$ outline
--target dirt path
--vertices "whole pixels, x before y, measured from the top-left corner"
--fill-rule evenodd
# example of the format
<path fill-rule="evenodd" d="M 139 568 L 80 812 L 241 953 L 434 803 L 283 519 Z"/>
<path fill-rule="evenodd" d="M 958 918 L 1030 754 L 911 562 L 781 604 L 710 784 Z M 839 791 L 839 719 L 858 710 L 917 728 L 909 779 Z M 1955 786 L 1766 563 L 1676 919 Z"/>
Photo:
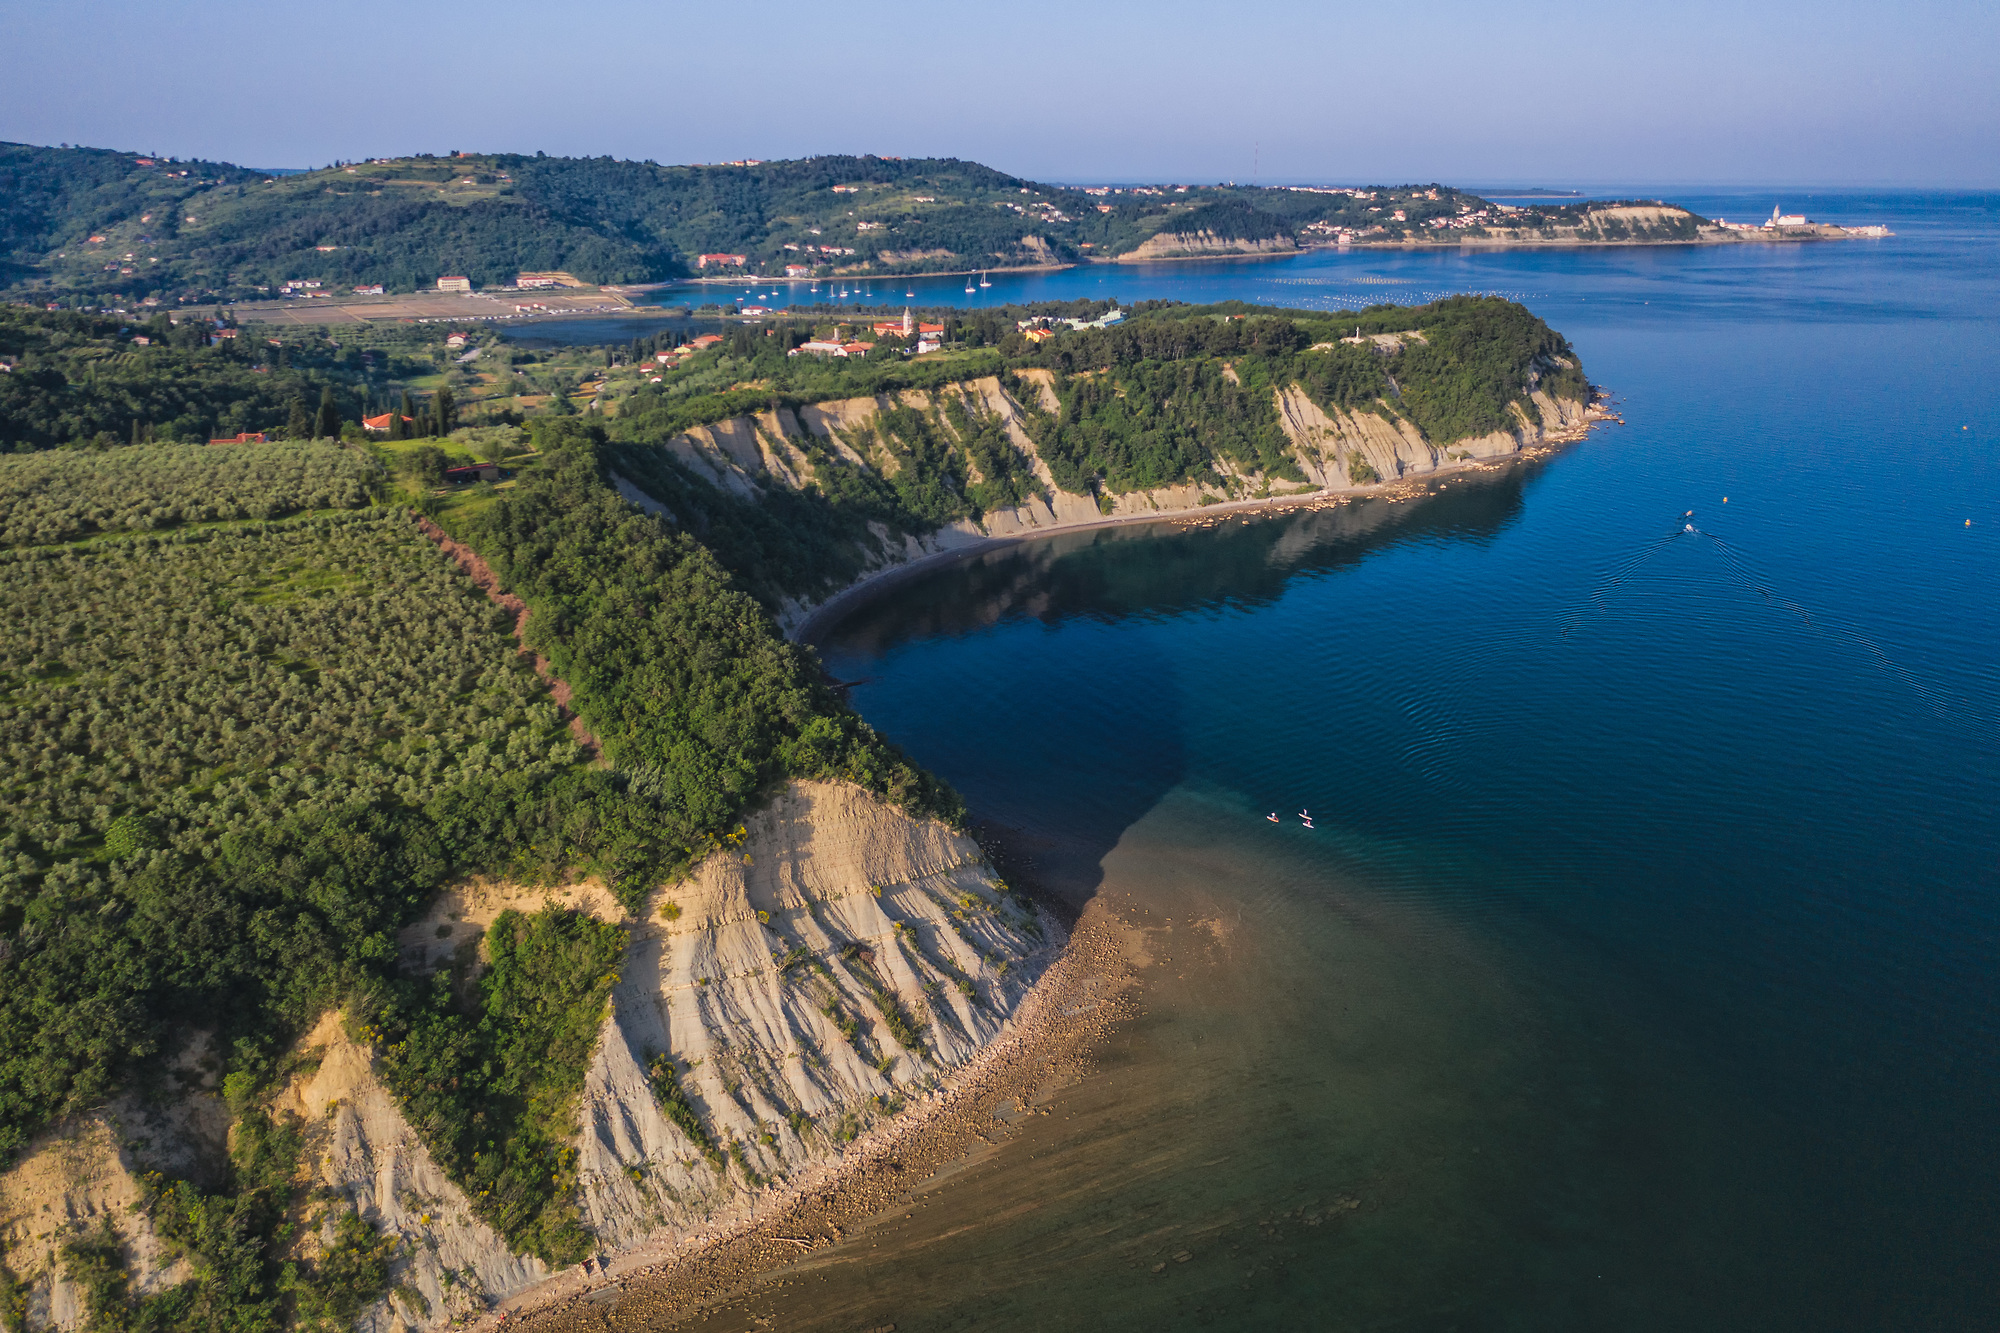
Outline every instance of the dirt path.
<path fill-rule="evenodd" d="M 603 752 L 599 742 L 570 707 L 572 693 L 569 684 L 553 674 L 550 662 L 526 644 L 525 633 L 531 611 L 519 597 L 501 590 L 500 580 L 477 552 L 453 539 L 433 521 L 411 511 L 417 529 L 457 563 L 493 604 L 514 615 L 513 633 L 522 654 L 532 654 L 534 670 L 550 687 L 551 696 L 574 738 L 590 757 L 601 761 Z"/>

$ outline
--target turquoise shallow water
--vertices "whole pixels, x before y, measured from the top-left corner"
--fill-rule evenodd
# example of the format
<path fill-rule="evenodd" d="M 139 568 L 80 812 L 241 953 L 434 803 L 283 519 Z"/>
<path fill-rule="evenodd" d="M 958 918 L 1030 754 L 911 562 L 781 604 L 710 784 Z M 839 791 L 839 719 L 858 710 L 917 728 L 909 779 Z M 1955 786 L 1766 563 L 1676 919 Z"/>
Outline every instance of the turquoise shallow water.
<path fill-rule="evenodd" d="M 1909 195 L 1802 200 L 1815 216 L 1886 221 L 1900 234 L 1883 244 L 1505 255 L 1342 256 L 1117 275 L 1125 299 L 1481 289 L 1514 291 L 1568 335 L 1630 420 L 1552 458 L 1401 505 L 1375 501 L 1192 532 L 1126 528 L 1017 546 L 899 588 L 841 625 L 822 651 L 863 712 L 1036 852 L 1048 883 L 1127 922 L 1141 957 L 1141 1015 L 1111 1041 L 1098 1071 L 920 1201 L 715 1314 L 705 1327 L 864 1328 L 1848 1329 L 1989 1328 L 2000 1322 L 2000 777 L 2000 336 L 2000 200 Z M 1767 211 L 1747 198 L 1686 201 L 1714 215 Z M 1090 270 L 1032 280 L 1043 291 L 1097 281 Z M 1309 806 L 1318 828 L 1264 820 Z"/>

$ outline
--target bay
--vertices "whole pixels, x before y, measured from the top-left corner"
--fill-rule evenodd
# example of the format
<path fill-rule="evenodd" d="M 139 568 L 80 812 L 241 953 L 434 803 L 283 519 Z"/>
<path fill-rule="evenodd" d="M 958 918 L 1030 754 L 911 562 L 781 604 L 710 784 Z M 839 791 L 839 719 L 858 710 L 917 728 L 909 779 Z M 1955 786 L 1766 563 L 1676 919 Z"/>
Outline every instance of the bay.
<path fill-rule="evenodd" d="M 1155 526 L 1070 534 L 987 554 L 899 587 L 836 626 L 821 651 L 862 712 L 1030 851 L 1048 888 L 1113 916 L 1139 965 L 1139 1014 L 1107 1043 L 1095 1070 L 918 1197 L 711 1313 L 701 1327 L 861 1328 L 1984 1329 L 2000 1321 L 2000 776 L 2000 336 L 2000 198 L 1815 192 L 1782 199 L 1822 219 L 1889 223 L 1887 241 L 1777 247 L 1307 255 L 1285 261 L 997 277 L 988 300 L 1107 295 L 1314 305 L 1492 289 L 1520 298 L 1567 335 L 1628 420 L 1545 461 L 1451 482 L 1407 504 L 1376 500 L 1189 531 Z M 1758 217 L 1775 195 L 1676 197 L 1710 215 Z"/>

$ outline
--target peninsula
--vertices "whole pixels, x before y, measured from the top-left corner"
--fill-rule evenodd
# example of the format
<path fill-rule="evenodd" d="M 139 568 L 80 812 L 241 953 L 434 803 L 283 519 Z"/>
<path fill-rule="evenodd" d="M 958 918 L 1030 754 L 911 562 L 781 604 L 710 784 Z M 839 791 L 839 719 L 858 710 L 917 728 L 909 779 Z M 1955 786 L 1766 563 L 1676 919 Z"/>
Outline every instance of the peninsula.
<path fill-rule="evenodd" d="M 615 1273 L 679 1274 L 681 1302 L 739 1259 L 837 1238 L 846 1212 L 882 1198 L 884 1163 L 941 1164 L 967 1143 L 961 1109 L 986 1106 L 1117 1012 L 1103 947 L 974 838 L 959 798 L 871 730 L 789 636 L 845 591 L 931 555 L 1093 523 L 1188 518 L 1255 503 L 1331 503 L 1578 438 L 1598 414 L 1574 349 L 1519 304 L 1465 297 L 1342 315 L 1242 306 L 1078 304 L 971 312 L 935 330 L 940 350 L 911 357 L 922 321 L 826 329 L 775 319 L 677 347 L 613 346 L 584 410 L 562 397 L 460 425 L 444 385 L 357 422 L 374 382 L 365 358 L 300 338 L 290 365 L 193 321 L 139 326 L 67 312 L 10 311 L 0 327 L 9 454 L 0 461 L 0 737 L 18 781 L 0 796 L 0 1315 L 23 1327 L 440 1328 L 587 1291 Z M 134 400 L 123 377 L 140 377 L 175 408 L 124 443 L 91 424 Z M 432 333 L 390 363 L 418 373 Z"/>

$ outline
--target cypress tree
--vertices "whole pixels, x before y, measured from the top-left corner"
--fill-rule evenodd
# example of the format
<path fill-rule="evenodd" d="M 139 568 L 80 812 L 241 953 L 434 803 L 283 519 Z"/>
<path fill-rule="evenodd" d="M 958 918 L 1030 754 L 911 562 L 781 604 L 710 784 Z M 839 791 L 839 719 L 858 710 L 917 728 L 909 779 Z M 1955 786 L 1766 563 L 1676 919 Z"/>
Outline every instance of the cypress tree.
<path fill-rule="evenodd" d="M 434 399 L 435 434 L 439 437 L 449 435 L 455 423 L 455 407 L 451 391 L 445 387 L 440 387 Z"/>
<path fill-rule="evenodd" d="M 412 431 L 417 428 L 414 405 L 409 392 L 406 388 L 401 395 L 401 402 L 397 420 L 399 434 L 396 438 L 403 439 L 412 438 Z"/>
<path fill-rule="evenodd" d="M 295 397 L 290 400 L 288 417 L 285 433 L 287 439 L 298 440 L 309 438 L 313 423 L 311 414 L 302 398 Z"/>
<path fill-rule="evenodd" d="M 330 386 L 323 386 L 320 403 L 314 427 L 315 438 L 338 439 L 341 431 L 342 420 Z"/>

